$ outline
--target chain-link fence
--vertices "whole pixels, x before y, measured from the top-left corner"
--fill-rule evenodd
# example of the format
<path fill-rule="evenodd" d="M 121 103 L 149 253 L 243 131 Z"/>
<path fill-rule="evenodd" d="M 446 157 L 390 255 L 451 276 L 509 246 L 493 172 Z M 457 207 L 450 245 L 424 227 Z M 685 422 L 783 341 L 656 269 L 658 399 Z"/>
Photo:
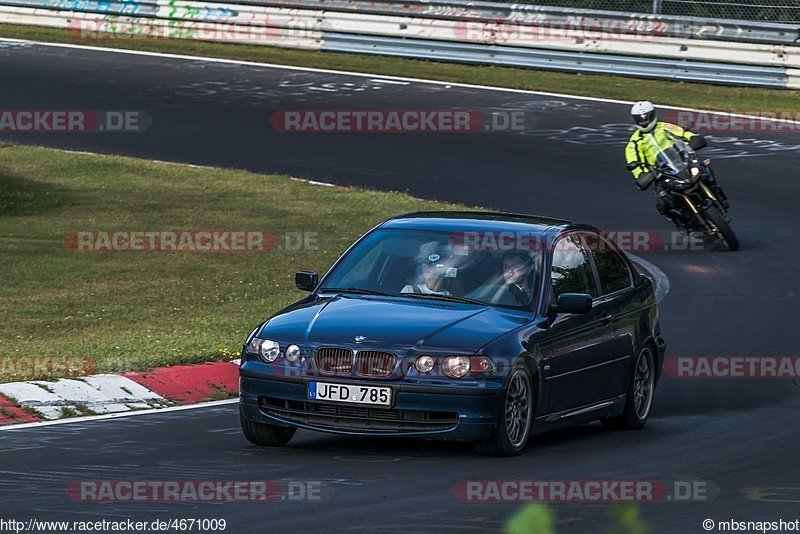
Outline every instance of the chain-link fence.
<path fill-rule="evenodd" d="M 514 0 L 515 3 L 558 6 L 580 9 L 593 9 L 642 13 L 699 17 L 791 23 L 800 23 L 800 0 Z M 509 0 L 494 0 L 504 2 Z"/>

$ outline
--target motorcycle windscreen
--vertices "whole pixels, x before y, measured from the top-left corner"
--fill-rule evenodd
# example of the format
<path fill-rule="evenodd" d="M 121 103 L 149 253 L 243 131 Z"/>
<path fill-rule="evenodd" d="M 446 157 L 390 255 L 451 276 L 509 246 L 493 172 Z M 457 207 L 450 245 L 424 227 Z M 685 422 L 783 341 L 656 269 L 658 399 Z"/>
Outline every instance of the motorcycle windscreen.
<path fill-rule="evenodd" d="M 679 140 L 675 140 L 662 135 L 660 140 L 652 134 L 648 134 L 644 140 L 647 145 L 648 151 L 655 161 L 655 167 L 660 172 L 672 175 L 677 175 L 689 166 L 690 157 L 688 153 L 691 149 L 686 144 Z"/>

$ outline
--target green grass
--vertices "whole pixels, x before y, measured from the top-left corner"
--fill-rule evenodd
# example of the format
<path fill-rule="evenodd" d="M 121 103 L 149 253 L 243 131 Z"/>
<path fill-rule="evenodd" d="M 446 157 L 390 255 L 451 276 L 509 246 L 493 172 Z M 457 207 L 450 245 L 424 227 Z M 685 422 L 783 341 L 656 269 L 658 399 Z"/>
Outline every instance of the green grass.
<path fill-rule="evenodd" d="M 79 415 L 79 412 L 73 406 L 69 405 L 64 405 L 59 408 L 59 417 L 64 418 L 75 417 Z"/>
<path fill-rule="evenodd" d="M 586 75 L 486 66 L 477 66 L 414 60 L 388 57 L 286 49 L 254 45 L 208 43 L 176 40 L 80 40 L 63 29 L 0 24 L 0 36 L 44 41 L 214 57 L 289 65 L 431 79 L 447 81 L 627 100 L 649 99 L 657 103 L 725 111 L 761 111 L 792 110 L 800 108 L 800 91 L 717 86 L 705 84 L 635 79 L 597 74 Z"/>
<path fill-rule="evenodd" d="M 261 319 L 305 295 L 294 288 L 293 275 L 297 269 L 324 271 L 355 238 L 388 216 L 415 210 L 451 208 L 456 206 L 415 199 L 405 194 L 322 187 L 288 179 L 233 170 L 196 168 L 127 158 L 68 153 L 42 148 L 5 145 L 0 147 L 0 261 L 3 267 L 0 288 L 0 357 L 25 357 L 90 356 L 100 371 L 142 370 L 161 365 L 225 359 L 237 356 L 243 339 Z M 255 229 L 276 232 L 287 231 L 318 232 L 318 248 L 305 251 L 196 253 L 167 252 L 70 252 L 63 239 L 70 230 L 152 230 Z"/>

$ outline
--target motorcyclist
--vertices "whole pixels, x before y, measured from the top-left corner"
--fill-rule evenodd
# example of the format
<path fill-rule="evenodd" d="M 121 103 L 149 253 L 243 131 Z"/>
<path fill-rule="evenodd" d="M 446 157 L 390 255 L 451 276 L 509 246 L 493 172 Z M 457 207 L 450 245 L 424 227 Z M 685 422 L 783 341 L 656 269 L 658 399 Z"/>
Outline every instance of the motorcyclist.
<path fill-rule="evenodd" d="M 689 142 L 696 134 L 677 125 L 658 120 L 657 112 L 653 104 L 648 101 L 638 101 L 632 106 L 631 113 L 636 129 L 630 138 L 625 150 L 626 158 L 637 185 L 641 182 L 648 183 L 654 178 L 649 167 L 655 165 L 658 154 L 657 149 L 652 143 L 645 141 L 647 134 L 652 135 L 657 145 L 663 149 L 671 147 L 676 139 L 683 140 Z M 668 195 L 657 194 L 657 211 L 675 224 L 680 225 Z M 638 164 L 634 168 L 633 164 Z"/>
<path fill-rule="evenodd" d="M 706 144 L 705 138 L 677 125 L 658 120 L 657 111 L 653 104 L 648 101 L 638 101 L 632 106 L 631 113 L 636 129 L 629 139 L 625 152 L 629 168 L 638 184 L 651 182 L 654 177 L 649 166 L 654 166 L 658 157 L 659 149 L 665 150 L 673 146 L 676 140 L 686 141 L 692 149 L 703 148 Z M 659 190 L 657 185 L 657 210 L 680 228 L 679 211 L 674 209 L 671 196 Z M 727 197 L 721 187 L 715 179 L 713 173 L 709 170 L 700 178 L 708 185 L 726 209 L 728 206 Z M 646 138 L 651 135 L 654 143 Z"/>

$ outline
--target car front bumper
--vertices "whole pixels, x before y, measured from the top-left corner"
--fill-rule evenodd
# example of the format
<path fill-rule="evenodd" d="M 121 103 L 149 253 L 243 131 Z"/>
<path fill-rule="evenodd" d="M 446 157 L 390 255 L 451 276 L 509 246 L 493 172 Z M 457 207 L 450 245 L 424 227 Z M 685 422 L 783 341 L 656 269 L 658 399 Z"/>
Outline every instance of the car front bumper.
<path fill-rule="evenodd" d="M 243 369 L 240 373 L 240 405 L 243 416 L 249 420 L 270 424 L 289 425 L 312 430 L 350 435 L 393 436 L 422 436 L 434 439 L 459 440 L 486 440 L 493 434 L 504 400 L 502 383 L 498 381 L 487 381 L 464 387 L 457 385 L 427 385 L 395 381 L 357 380 L 330 377 L 278 376 L 249 372 Z M 308 400 L 308 384 L 311 380 L 359 385 L 388 386 L 392 388 L 393 401 L 391 407 L 383 407 L 330 402 L 312 401 Z"/>

